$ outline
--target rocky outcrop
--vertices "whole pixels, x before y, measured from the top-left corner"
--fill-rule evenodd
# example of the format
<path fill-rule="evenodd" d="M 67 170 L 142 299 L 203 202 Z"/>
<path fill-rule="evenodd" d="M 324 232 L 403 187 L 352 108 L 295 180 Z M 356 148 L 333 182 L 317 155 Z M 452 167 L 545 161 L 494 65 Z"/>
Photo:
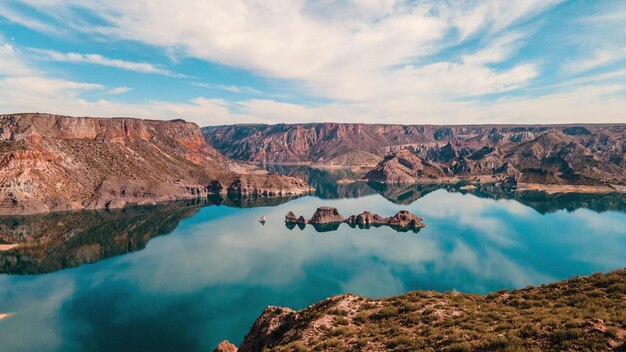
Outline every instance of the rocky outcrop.
<path fill-rule="evenodd" d="M 301 194 L 312 190 L 302 180 L 253 173 L 228 159 L 206 143 L 197 125 L 180 120 L 161 121 L 126 118 L 101 118 L 73 117 L 45 114 L 0 115 L 0 214 L 20 214 L 81 209 L 118 208 L 130 204 L 142 204 L 180 199 L 205 198 L 209 193 L 222 192 L 224 188 L 230 193 L 269 195 Z"/>
<path fill-rule="evenodd" d="M 498 125 L 446 126 L 340 124 L 336 123 L 320 123 L 318 124 L 243 125 L 208 127 L 202 129 L 206 140 L 226 155 L 236 159 L 265 163 L 303 162 L 370 167 L 375 157 L 383 158 L 366 177 L 369 181 L 406 184 L 419 182 L 448 181 L 470 178 L 500 182 L 531 184 L 602 185 L 626 185 L 626 124 L 602 125 L 536 125 L 530 126 Z"/>
<path fill-rule="evenodd" d="M 312 224 L 318 224 L 339 223 L 346 221 L 339 213 L 337 209 L 332 207 L 327 207 L 319 207 L 308 222 Z"/>
<path fill-rule="evenodd" d="M 240 351 L 262 351 L 266 344 L 267 340 L 276 337 L 282 336 L 287 330 L 291 328 L 298 323 L 295 321 L 296 317 L 293 310 L 286 308 L 270 306 L 266 308 L 258 319 L 254 323 L 252 328 L 245 338 L 240 347 Z"/>
<path fill-rule="evenodd" d="M 445 172 L 439 167 L 425 161 L 409 150 L 403 149 L 388 156 L 384 159 L 372 170 L 367 173 L 364 178 L 369 181 L 400 184 L 414 183 L 420 180 L 424 180 L 432 182 L 437 179 L 446 176 Z"/>
<path fill-rule="evenodd" d="M 296 216 L 292 211 L 290 211 L 286 214 L 285 218 L 285 222 L 294 223 L 296 222 L 298 218 Z"/>
<path fill-rule="evenodd" d="M 600 186 L 623 185 L 626 181 L 626 172 L 623 165 L 604 160 L 599 155 L 585 147 L 575 137 L 569 136 L 558 130 L 550 130 L 531 140 L 524 142 L 493 147 L 485 146 L 478 150 L 471 151 L 460 148 L 460 142 L 455 146 L 449 142 L 436 153 L 429 154 L 420 148 L 399 150 L 388 156 L 364 177 L 370 181 L 397 184 L 406 184 L 424 182 L 455 182 L 461 179 L 474 179 L 478 181 L 498 182 L 507 187 L 514 187 L 525 184 L 558 185 Z M 431 161 L 425 161 L 422 157 L 428 157 Z"/>
<path fill-rule="evenodd" d="M 423 218 L 413 215 L 408 210 L 403 210 L 391 217 L 385 218 L 377 214 L 366 211 L 357 215 L 352 215 L 346 219 L 342 217 L 336 208 L 323 206 L 317 209 L 311 218 L 307 221 L 303 216 L 297 217 L 291 210 L 285 215 L 285 222 L 288 224 L 298 224 L 300 225 L 309 224 L 313 225 L 318 232 L 336 231 L 341 223 L 346 223 L 352 226 L 358 226 L 362 228 L 366 228 L 372 226 L 377 226 L 388 225 L 400 231 L 417 230 L 426 226 L 422 222 Z M 319 226 L 321 225 L 334 225 L 332 226 Z M 291 230 L 294 226 L 288 226 Z"/>
<path fill-rule="evenodd" d="M 301 351 L 457 351 L 531 350 L 574 351 L 580 346 L 596 351 L 622 351 L 626 346 L 626 332 L 619 312 L 626 310 L 626 302 L 623 298 L 623 288 L 626 283 L 626 268 L 611 273 L 580 277 L 547 285 L 513 290 L 503 290 L 485 295 L 468 294 L 455 292 L 414 291 L 388 298 L 372 299 L 349 294 L 332 297 L 298 311 L 277 307 L 268 307 L 255 322 L 240 347 L 239 352 L 274 351 L 278 352 Z M 570 303 L 587 301 L 592 294 L 594 305 Z M 596 317 L 602 313 L 602 320 Z"/>
<path fill-rule="evenodd" d="M 411 229 L 425 227 L 422 223 L 423 218 L 416 216 L 405 210 L 402 210 L 392 217 L 387 220 L 387 222 L 390 226 L 402 228 L 407 228 Z"/>
<path fill-rule="evenodd" d="M 377 214 L 374 214 L 368 211 L 364 211 L 363 213 L 356 215 L 352 215 L 345 221 L 349 224 L 360 225 L 365 226 L 378 225 L 382 225 L 387 223 L 387 219 Z"/>
<path fill-rule="evenodd" d="M 214 352 L 236 352 L 238 351 L 237 347 L 228 341 L 225 340 L 219 343 L 217 347 L 212 351 Z"/>

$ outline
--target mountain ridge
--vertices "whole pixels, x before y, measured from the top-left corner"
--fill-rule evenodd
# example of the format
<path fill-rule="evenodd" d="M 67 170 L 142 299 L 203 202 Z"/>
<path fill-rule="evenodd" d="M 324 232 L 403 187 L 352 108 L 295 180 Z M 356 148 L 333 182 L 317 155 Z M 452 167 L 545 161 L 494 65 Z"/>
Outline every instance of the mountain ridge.
<path fill-rule="evenodd" d="M 26 113 L 0 116 L 0 214 L 10 215 L 82 209 L 117 208 L 130 204 L 139 204 L 204 197 L 211 193 L 270 195 L 291 195 L 307 193 L 312 189 L 299 179 L 267 174 L 231 161 L 205 142 L 198 125 L 180 120 L 167 121 L 126 118 L 106 118 L 74 117 L 50 114 Z"/>
<path fill-rule="evenodd" d="M 361 167 L 370 171 L 366 179 L 370 181 L 388 183 L 438 182 L 442 180 L 457 181 L 461 178 L 485 178 L 491 182 L 511 181 L 532 184 L 623 185 L 626 179 L 626 124 L 499 125 L 407 125 L 328 123 L 310 123 L 304 124 L 252 125 L 237 125 L 202 128 L 203 134 L 208 143 L 230 158 L 255 163 L 284 164 L 293 163 L 328 164 L 334 161 L 353 167 Z M 384 159 L 375 166 L 371 165 L 373 158 L 369 157 L 359 160 L 358 155 L 370 155 Z M 401 161 L 414 160 L 403 165 Z M 428 172 L 421 171 L 426 165 Z"/>

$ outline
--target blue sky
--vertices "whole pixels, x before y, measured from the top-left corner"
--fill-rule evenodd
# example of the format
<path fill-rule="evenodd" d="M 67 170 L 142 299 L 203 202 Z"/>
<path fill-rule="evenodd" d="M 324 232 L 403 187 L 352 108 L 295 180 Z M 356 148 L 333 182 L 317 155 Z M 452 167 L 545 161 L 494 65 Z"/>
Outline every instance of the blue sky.
<path fill-rule="evenodd" d="M 535 0 L 505 1 L 462 1 L 324 0 L 224 1 L 108 0 L 4 0 L 0 2 L 0 113 L 45 112 L 85 116 L 128 116 L 163 119 L 182 118 L 203 125 L 245 123 L 313 122 L 317 121 L 450 124 L 459 123 L 523 123 L 626 122 L 626 18 L 626 1 L 585 1 Z"/>

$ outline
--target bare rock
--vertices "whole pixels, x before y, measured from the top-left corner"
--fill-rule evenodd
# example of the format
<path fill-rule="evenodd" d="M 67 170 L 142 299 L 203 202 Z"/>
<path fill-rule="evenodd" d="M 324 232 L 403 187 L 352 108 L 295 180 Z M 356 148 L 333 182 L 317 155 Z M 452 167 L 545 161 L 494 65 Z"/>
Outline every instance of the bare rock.
<path fill-rule="evenodd" d="M 259 318 L 255 322 L 240 347 L 240 351 L 260 351 L 269 346 L 273 346 L 277 343 L 274 339 L 281 336 L 288 330 L 292 329 L 296 323 L 297 316 L 293 310 L 286 308 L 270 306 L 265 309 Z"/>
<path fill-rule="evenodd" d="M 347 223 L 352 224 L 367 226 L 374 225 L 382 225 L 387 223 L 387 219 L 377 214 L 374 214 L 368 211 L 364 211 L 363 213 L 357 215 L 353 215 L 349 217 L 346 221 Z"/>
<path fill-rule="evenodd" d="M 623 150 L 626 139 L 626 124 L 544 125 L 462 125 L 452 126 L 339 123 L 312 123 L 314 124 L 248 125 L 214 126 L 202 128 L 206 140 L 226 155 L 236 159 L 258 162 L 311 162 L 371 168 L 374 162 L 379 162 L 364 178 L 374 182 L 403 184 L 448 181 L 440 178 L 491 177 L 501 179 L 514 175 L 520 184 L 565 185 L 626 185 L 626 155 Z"/>
<path fill-rule="evenodd" d="M 422 159 L 412 152 L 406 149 L 402 149 L 390 155 L 384 159 L 372 170 L 364 176 L 370 181 L 399 184 L 414 183 L 420 179 L 435 179 L 447 176 L 442 168 L 435 165 Z"/>
<path fill-rule="evenodd" d="M 167 121 L 126 118 L 95 118 L 26 113 L 20 114 L 0 115 L 0 215 L 30 214 L 39 212 L 122 207 L 128 204 L 148 204 L 179 199 L 206 198 L 209 193 L 225 193 L 268 195 L 297 195 L 311 192 L 311 188 L 301 179 L 276 175 L 236 174 L 234 164 L 206 142 L 198 126 L 181 120 Z"/>
<path fill-rule="evenodd" d="M 412 228 L 410 229 L 426 227 L 422 222 L 423 218 L 414 215 L 406 210 L 401 210 L 396 214 L 392 217 L 388 219 L 387 223 L 391 226 L 403 228 Z"/>
<path fill-rule="evenodd" d="M 323 206 L 318 208 L 317 209 L 309 221 L 309 223 L 316 224 L 341 223 L 346 220 L 341 216 L 336 208 Z"/>
<path fill-rule="evenodd" d="M 285 218 L 285 222 L 290 223 L 296 223 L 298 219 L 296 215 L 291 211 L 290 211 L 286 214 Z"/>
<path fill-rule="evenodd" d="M 223 340 L 225 341 L 220 342 L 218 346 L 212 351 L 214 352 L 237 352 L 238 350 L 238 348 L 227 340 Z"/>

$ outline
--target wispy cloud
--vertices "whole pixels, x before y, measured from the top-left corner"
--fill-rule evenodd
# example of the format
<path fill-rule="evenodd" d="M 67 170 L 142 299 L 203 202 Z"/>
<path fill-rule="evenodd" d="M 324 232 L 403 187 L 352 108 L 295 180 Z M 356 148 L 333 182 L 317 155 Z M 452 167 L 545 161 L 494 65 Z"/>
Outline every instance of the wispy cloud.
<path fill-rule="evenodd" d="M 264 93 L 260 91 L 251 87 L 245 86 L 228 85 L 214 84 L 202 82 L 190 82 L 191 85 L 203 88 L 213 89 L 217 89 L 239 94 L 261 94 Z"/>
<path fill-rule="evenodd" d="M 589 71 L 621 60 L 626 60 L 626 48 L 620 48 L 604 49 L 598 49 L 590 56 L 585 58 L 569 62 L 563 66 L 563 72 L 573 74 Z"/>
<path fill-rule="evenodd" d="M 140 82 L 121 80 L 83 95 L 84 88 L 62 86 L 59 71 L 39 72 L 37 60 L 91 64 L 171 77 L 182 77 L 165 64 L 132 61 L 121 51 L 110 52 L 98 50 L 98 54 L 35 49 L 27 50 L 29 62 L 14 60 L 19 51 L 13 46 L 0 44 L 0 72 L 23 71 L 11 79 L 24 79 L 25 87 L 6 86 L 0 92 L 1 110 L 50 108 L 55 112 L 103 115 L 128 115 L 169 118 L 179 116 L 204 124 L 236 122 L 379 121 L 392 123 L 573 122 L 623 121 L 626 108 L 623 68 L 613 67 L 623 59 L 624 30 L 619 21 L 624 7 L 590 5 L 594 11 L 581 11 L 570 19 L 571 6 L 559 6 L 561 0 L 461 1 L 289 1 L 253 2 L 234 0 L 228 2 L 186 1 L 184 6 L 172 1 L 79 0 L 13 1 L 1 6 L 12 10 L 0 15 L 13 22 L 43 33 L 52 25 L 58 33 L 76 31 L 76 37 L 113 45 L 121 41 L 161 52 L 163 58 L 176 58 L 196 76 L 188 84 L 208 89 L 198 95 L 198 89 L 177 90 L 169 102 L 140 96 Z M 116 103 L 113 93 L 122 94 L 127 86 L 137 87 L 136 102 Z M 58 91 L 43 97 L 34 77 L 54 81 Z M 254 82 L 260 76 L 277 94 L 263 93 Z M 229 82 L 223 74 L 232 68 L 244 74 Z M 203 71 L 204 65 L 214 65 L 220 69 Z M 37 16 L 26 10 L 36 6 Z M 214 99 L 222 94 L 233 100 Z M 589 12 L 595 15 L 582 22 Z M 218 72 L 219 77 L 210 77 L 211 72 Z"/>
<path fill-rule="evenodd" d="M 118 94 L 122 94 L 128 92 L 132 90 L 132 88 L 126 87 L 115 87 L 117 88 L 113 88 L 107 91 L 107 94 L 114 95 Z"/>
<path fill-rule="evenodd" d="M 52 50 L 47 50 L 35 48 L 30 48 L 27 50 L 39 59 L 61 62 L 82 63 L 98 65 L 149 74 L 155 74 L 172 77 L 187 77 L 187 76 L 173 72 L 153 64 L 144 62 L 136 62 L 110 58 L 97 54 L 84 54 L 71 52 L 65 53 Z"/>

